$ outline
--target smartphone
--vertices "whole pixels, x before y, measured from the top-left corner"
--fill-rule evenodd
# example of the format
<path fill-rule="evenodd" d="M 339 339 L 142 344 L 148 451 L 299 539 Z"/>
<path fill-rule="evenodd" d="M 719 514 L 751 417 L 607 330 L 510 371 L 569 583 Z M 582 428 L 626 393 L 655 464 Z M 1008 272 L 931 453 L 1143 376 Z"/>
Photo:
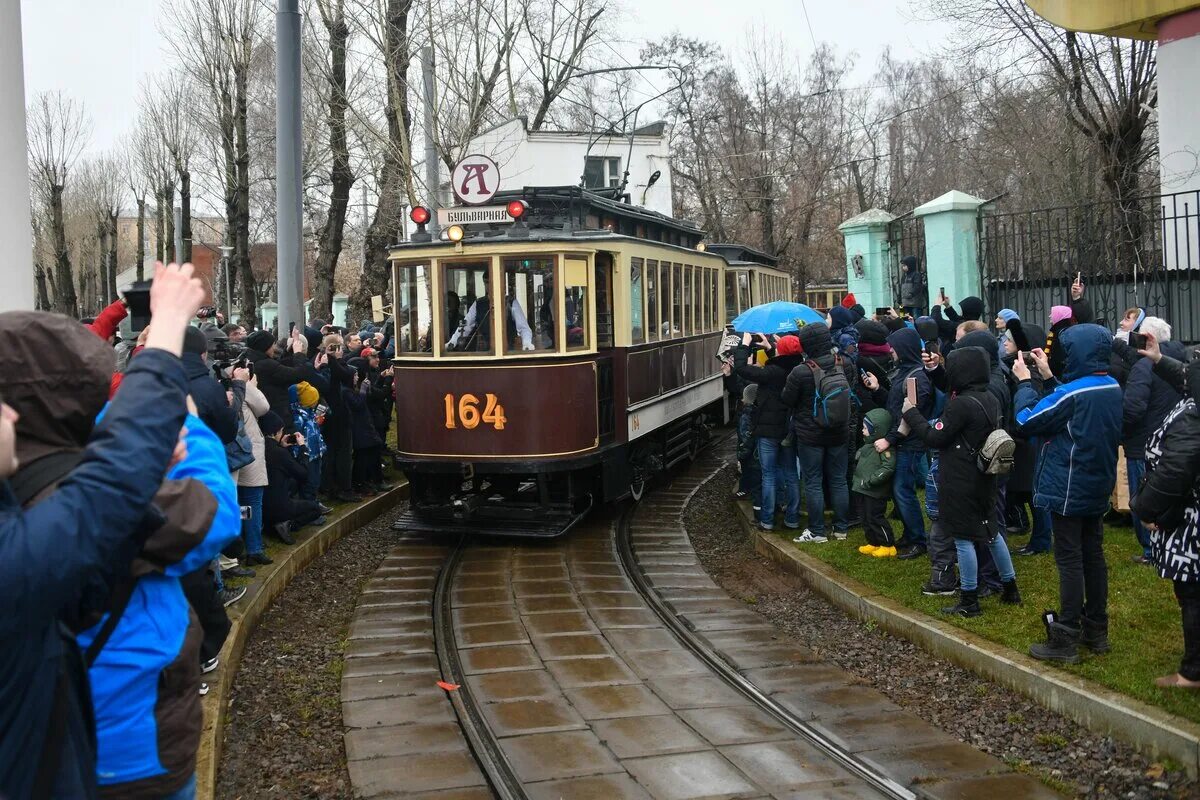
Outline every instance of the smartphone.
<path fill-rule="evenodd" d="M 252 517 L 252 506 L 240 506 L 240 518 L 243 520 L 250 520 Z"/>
<path fill-rule="evenodd" d="M 1134 332 L 1130 332 L 1128 339 L 1128 343 L 1130 347 L 1136 350 L 1142 350 L 1146 348 L 1147 344 L 1147 338 L 1145 334 Z"/>
<path fill-rule="evenodd" d="M 917 405 L 917 381 L 916 377 L 908 377 L 906 380 L 906 393 L 908 401 L 915 406 Z"/>
<path fill-rule="evenodd" d="M 875 312 L 875 316 L 888 316 L 891 310 L 890 307 L 876 307 Z"/>
<path fill-rule="evenodd" d="M 1081 272 L 1077 272 L 1075 283 L 1077 285 L 1081 283 Z"/>
<path fill-rule="evenodd" d="M 944 299 L 946 296 L 945 290 L 944 286 L 940 287 L 939 288 L 939 296 Z"/>

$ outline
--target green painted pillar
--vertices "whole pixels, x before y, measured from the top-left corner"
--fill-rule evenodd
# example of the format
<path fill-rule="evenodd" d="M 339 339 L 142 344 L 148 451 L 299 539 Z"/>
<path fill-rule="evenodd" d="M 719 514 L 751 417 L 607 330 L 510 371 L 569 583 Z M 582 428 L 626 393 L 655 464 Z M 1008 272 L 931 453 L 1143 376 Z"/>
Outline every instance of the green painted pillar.
<path fill-rule="evenodd" d="M 334 295 L 332 299 L 332 319 L 336 325 L 350 327 L 348 314 L 349 306 L 349 295 L 339 293 Z"/>
<path fill-rule="evenodd" d="M 982 297 L 980 273 L 978 263 L 978 210 L 986 201 L 959 191 L 951 191 L 914 209 L 913 216 L 923 219 L 925 238 L 925 265 L 927 272 L 930 308 L 935 303 L 939 288 L 944 287 L 947 296 L 956 304 L 967 296 Z"/>
<path fill-rule="evenodd" d="M 871 209 L 841 223 L 838 229 L 843 233 L 846 257 L 846 271 L 848 292 L 853 293 L 857 301 L 871 314 L 875 307 L 893 305 L 890 281 L 888 226 L 896 217 L 882 209 Z"/>
<path fill-rule="evenodd" d="M 278 314 L 278 303 L 268 301 L 260 306 L 260 317 L 262 321 L 262 330 L 266 330 L 270 331 L 274 328 Z"/>

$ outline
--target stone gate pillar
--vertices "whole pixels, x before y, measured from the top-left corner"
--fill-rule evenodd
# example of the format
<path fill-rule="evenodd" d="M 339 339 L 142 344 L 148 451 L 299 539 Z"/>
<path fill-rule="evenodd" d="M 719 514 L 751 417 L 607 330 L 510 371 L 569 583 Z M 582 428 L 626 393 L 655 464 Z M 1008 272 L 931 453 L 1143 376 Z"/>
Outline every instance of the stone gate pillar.
<path fill-rule="evenodd" d="M 871 209 L 841 223 L 838 228 L 844 236 L 847 284 L 848 289 L 870 316 L 876 307 L 893 305 L 890 275 L 890 264 L 888 228 L 895 216 L 881 209 Z"/>
<path fill-rule="evenodd" d="M 968 296 L 982 297 L 978 257 L 978 211 L 985 201 L 959 191 L 951 191 L 914 209 L 913 216 L 923 219 L 925 238 L 925 265 L 927 272 L 930 308 L 935 304 L 939 289 L 943 287 L 954 304 Z"/>

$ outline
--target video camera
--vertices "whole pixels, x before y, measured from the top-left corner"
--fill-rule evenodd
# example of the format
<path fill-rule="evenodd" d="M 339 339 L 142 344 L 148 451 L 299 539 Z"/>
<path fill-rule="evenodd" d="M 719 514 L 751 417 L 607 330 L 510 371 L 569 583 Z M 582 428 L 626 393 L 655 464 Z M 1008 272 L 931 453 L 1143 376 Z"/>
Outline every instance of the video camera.
<path fill-rule="evenodd" d="M 226 389 L 230 388 L 232 370 L 239 367 L 248 369 L 253 376 L 253 364 L 249 359 L 245 345 L 239 342 L 230 341 L 222 332 L 219 336 L 210 336 L 208 343 L 208 362 L 211 366 L 217 379 L 221 382 Z"/>

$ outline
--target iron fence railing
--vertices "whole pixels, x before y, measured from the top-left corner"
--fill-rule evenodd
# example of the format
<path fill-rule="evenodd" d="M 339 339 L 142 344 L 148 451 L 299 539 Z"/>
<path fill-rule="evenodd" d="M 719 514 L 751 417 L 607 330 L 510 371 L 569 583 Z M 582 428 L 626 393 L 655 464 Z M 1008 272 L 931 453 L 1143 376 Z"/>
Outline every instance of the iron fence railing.
<path fill-rule="evenodd" d="M 1200 192 L 1188 192 L 1139 198 L 1121 203 L 1096 203 L 1012 213 L 981 213 L 979 219 L 979 269 L 988 309 L 1012 308 L 1025 320 L 1046 324 L 1051 305 L 1068 304 L 1071 284 L 1079 273 L 1098 321 L 1114 328 L 1126 308 L 1139 307 L 1171 324 L 1177 341 L 1200 342 Z"/>
<path fill-rule="evenodd" d="M 889 223 L 888 234 L 889 251 L 887 261 L 892 303 L 899 304 L 901 272 L 900 260 L 909 255 L 916 256 L 921 265 L 925 267 L 925 256 L 926 252 L 924 219 L 916 217 L 911 211 Z"/>

